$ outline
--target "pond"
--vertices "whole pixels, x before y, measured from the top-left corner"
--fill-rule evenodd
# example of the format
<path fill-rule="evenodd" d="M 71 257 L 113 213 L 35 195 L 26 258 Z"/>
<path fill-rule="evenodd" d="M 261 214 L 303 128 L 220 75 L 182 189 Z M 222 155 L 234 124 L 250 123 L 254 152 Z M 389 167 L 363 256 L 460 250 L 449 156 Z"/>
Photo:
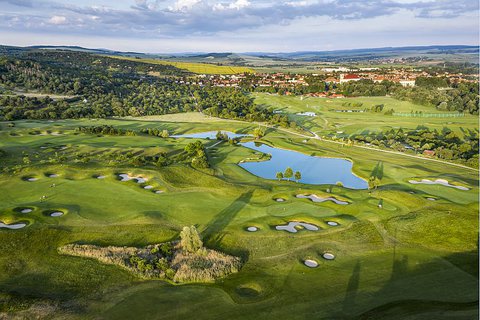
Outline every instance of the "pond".
<path fill-rule="evenodd" d="M 267 154 L 271 154 L 271 159 L 267 161 L 255 162 L 245 162 L 238 164 L 243 168 L 255 175 L 267 179 L 276 179 L 276 172 L 284 172 L 287 167 L 291 167 L 294 171 L 300 171 L 302 176 L 301 182 L 307 184 L 335 184 L 340 181 L 345 187 L 353 189 L 368 189 L 368 182 L 356 176 L 351 172 L 353 163 L 344 159 L 309 156 L 299 152 L 271 147 L 267 145 L 251 142 L 241 143 L 242 146 Z"/>
<path fill-rule="evenodd" d="M 170 137 L 177 138 L 190 138 L 207 139 L 216 140 L 216 136 L 218 131 L 207 131 L 209 132 L 193 133 L 191 134 L 173 135 Z M 240 138 L 245 137 L 251 135 L 245 134 L 239 134 L 228 131 L 220 131 L 224 134 L 227 134 L 228 138 L 232 139 L 233 138 Z"/>

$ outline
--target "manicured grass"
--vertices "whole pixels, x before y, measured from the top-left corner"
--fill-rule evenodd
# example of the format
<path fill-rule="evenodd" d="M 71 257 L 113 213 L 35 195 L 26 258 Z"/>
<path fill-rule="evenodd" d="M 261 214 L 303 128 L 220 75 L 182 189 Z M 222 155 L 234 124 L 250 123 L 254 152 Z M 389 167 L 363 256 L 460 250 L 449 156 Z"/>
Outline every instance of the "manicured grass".
<path fill-rule="evenodd" d="M 161 319 L 197 318 L 262 319 L 321 319 L 366 317 L 375 318 L 429 318 L 456 317 L 477 318 L 478 312 L 471 303 L 478 300 L 478 176 L 473 172 L 442 164 L 312 140 L 305 144 L 301 138 L 270 129 L 263 140 L 275 146 L 320 156 L 339 157 L 353 160 L 353 172 L 366 179 L 380 160 L 384 165 L 384 176 L 377 190 L 354 190 L 333 186 L 330 194 L 325 191 L 332 186 L 305 185 L 285 181 L 265 180 L 252 175 L 237 165 L 238 161 L 252 156 L 253 150 L 222 143 L 206 151 L 213 168 L 202 171 L 180 164 L 161 168 L 116 166 L 96 160 L 90 163 L 44 164 L 38 162 L 60 152 L 54 146 L 68 145 L 64 152 L 87 152 L 103 154 L 131 151 L 152 155 L 182 149 L 191 140 L 137 136 L 99 136 L 74 133 L 73 129 L 81 125 L 109 125 L 134 130 L 155 127 L 177 133 L 225 130 L 249 133 L 255 126 L 239 122 L 200 118 L 192 114 L 143 119 L 35 121 L 17 121 L 15 128 L 8 128 L 6 123 L 0 123 L 0 149 L 7 151 L 4 164 L 22 163 L 23 152 L 33 156 L 35 164 L 0 176 L 0 220 L 8 223 L 25 220 L 31 224 L 20 230 L 0 230 L 0 311 L 24 309 L 39 301 L 56 305 L 49 317 L 125 319 L 138 318 Z M 183 226 L 193 224 L 207 237 L 206 246 L 242 257 L 245 263 L 240 272 L 208 285 L 173 285 L 160 281 L 144 281 L 117 267 L 104 265 L 93 260 L 60 255 L 56 248 L 74 242 L 100 245 L 141 246 L 175 239 Z M 413 178 L 442 178 L 470 187 L 469 192 L 438 185 L 412 185 L 407 182 Z M 302 221 L 318 225 L 320 231 L 301 230 L 295 234 L 275 230 L 275 226 L 290 221 Z M 336 196 L 352 203 L 342 207 L 331 202 L 319 203 L 294 197 L 298 193 Z M 166 192 L 159 194 L 144 189 L 134 181 L 120 182 L 117 173 L 128 173 L 148 178 L 147 184 Z M 316 259 L 320 267 L 312 269 L 303 266 L 303 259 Z M 66 213 L 59 218 L 43 214 L 45 210 L 61 210 Z M 334 252 L 336 259 L 329 262 L 321 257 L 324 252 Z M 32 212 L 23 214 L 18 210 L 25 207 L 33 208 Z M 247 226 L 257 226 L 258 232 L 246 232 Z M 39 179 L 31 183 L 21 178 L 34 176 Z M 328 226 L 327 221 L 336 221 L 339 226 Z M 30 135 L 34 129 L 45 135 Z M 60 132 L 64 135 L 51 135 L 48 131 Z M 286 199 L 281 203 L 273 200 L 278 197 Z M 101 173 L 106 179 L 95 179 Z M 31 317 L 38 313 L 25 311 Z M 53 172 L 58 178 L 48 178 Z M 377 207 L 381 199 L 384 207 Z M 202 141 L 209 146 L 213 141 Z"/>
<path fill-rule="evenodd" d="M 460 118 L 421 118 L 392 116 L 384 115 L 385 111 L 393 109 L 397 112 L 407 113 L 421 111 L 425 113 L 442 113 L 431 107 L 418 105 L 405 101 L 401 101 L 388 97 L 362 97 L 338 99 L 323 98 L 282 96 L 260 93 L 253 94 L 256 103 L 277 110 L 281 110 L 286 113 L 290 113 L 290 117 L 306 128 L 321 135 L 336 134 L 355 134 L 402 128 L 413 129 L 422 126 L 441 131 L 445 126 L 459 133 L 463 130 L 478 128 L 478 117 L 471 115 Z M 369 112 L 359 113 L 335 112 L 339 110 L 361 110 L 384 103 L 384 110 L 380 113 Z M 295 113 L 304 112 L 316 112 L 316 117 L 299 116 Z M 362 107 L 357 108 L 343 106 L 344 103 L 363 103 Z"/>

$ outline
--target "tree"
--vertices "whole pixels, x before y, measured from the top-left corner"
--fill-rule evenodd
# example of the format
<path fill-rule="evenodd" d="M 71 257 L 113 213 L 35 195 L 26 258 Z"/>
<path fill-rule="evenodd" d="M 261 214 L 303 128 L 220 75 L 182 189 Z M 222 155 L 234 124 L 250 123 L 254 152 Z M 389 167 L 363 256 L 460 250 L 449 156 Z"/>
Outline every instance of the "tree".
<path fill-rule="evenodd" d="M 371 176 L 369 179 L 368 184 L 368 188 L 371 189 L 377 189 L 380 183 L 380 182 L 379 178 L 375 176 Z"/>
<path fill-rule="evenodd" d="M 256 139 L 262 138 L 265 134 L 265 129 L 261 127 L 258 127 L 254 129 L 253 134 Z"/>
<path fill-rule="evenodd" d="M 294 177 L 297 183 L 298 183 L 299 179 L 300 181 L 302 177 L 300 171 L 296 171 Z"/>
<path fill-rule="evenodd" d="M 277 172 L 276 175 L 276 177 L 279 181 L 283 179 L 284 177 L 282 172 Z"/>
<path fill-rule="evenodd" d="M 292 168 L 288 167 L 287 167 L 283 175 L 285 175 L 283 176 L 289 180 L 293 177 L 293 172 Z"/>
<path fill-rule="evenodd" d="M 169 137 L 169 133 L 168 130 L 164 129 L 164 131 L 163 129 L 160 135 L 162 138 L 167 138 Z"/>
<path fill-rule="evenodd" d="M 181 245 L 184 251 L 188 252 L 193 253 L 197 252 L 203 246 L 203 242 L 201 241 L 200 236 L 195 226 L 185 226 L 180 233 L 181 243 Z"/>

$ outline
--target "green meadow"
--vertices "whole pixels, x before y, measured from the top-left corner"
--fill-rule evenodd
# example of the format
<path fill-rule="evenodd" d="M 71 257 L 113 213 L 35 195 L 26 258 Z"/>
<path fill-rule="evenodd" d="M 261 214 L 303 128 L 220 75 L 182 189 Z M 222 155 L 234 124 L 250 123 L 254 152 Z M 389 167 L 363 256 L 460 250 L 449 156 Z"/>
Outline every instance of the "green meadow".
<path fill-rule="evenodd" d="M 0 316 L 16 315 L 25 318 L 100 319 L 308 319 L 478 319 L 478 172 L 428 160 L 345 146 L 313 139 L 305 143 L 304 138 L 271 128 L 260 141 L 274 146 L 317 156 L 344 158 L 352 161 L 355 174 L 367 180 L 379 162 L 384 166 L 380 187 L 372 190 L 354 190 L 335 185 L 309 185 L 288 181 L 267 180 L 254 176 L 237 165 L 240 161 L 257 155 L 253 150 L 223 142 L 202 140 L 211 166 L 207 169 L 195 169 L 179 162 L 165 167 L 127 165 L 110 162 L 111 156 L 175 154 L 193 140 L 146 136 L 111 136 L 80 133 L 74 130 L 79 126 L 106 125 L 138 131 L 145 128 L 167 129 L 172 134 L 223 130 L 250 134 L 257 125 L 211 118 L 194 113 L 130 119 L 34 121 L 16 121 L 13 128 L 6 122 L 0 123 L 0 149 L 6 153 L 0 159 L 4 171 L 0 175 L 0 222 L 6 224 L 25 223 L 26 227 L 15 230 L 0 227 Z M 61 255 L 56 249 L 70 243 L 140 247 L 177 239 L 182 226 L 195 225 L 204 237 L 205 246 L 242 258 L 243 266 L 239 272 L 212 283 L 176 285 L 158 280 L 143 280 L 123 269 L 90 259 Z M 341 114 L 336 112 L 347 99 L 296 98 L 258 94 L 254 96 L 258 103 L 291 113 L 313 111 L 319 116 L 312 118 L 303 117 L 303 125 L 320 135 L 340 130 L 349 133 L 394 127 L 415 128 L 418 124 L 440 129 L 446 124 L 456 130 L 476 127 L 478 121 L 472 117 L 449 119 L 394 118 L 380 114 Z M 424 111 L 428 108 L 384 98 L 357 98 L 367 106 L 382 103 L 398 112 Z M 302 229 L 295 233 L 276 230 L 275 226 L 300 220 L 318 226 L 318 232 Z M 441 185 L 410 184 L 409 179 L 443 179 L 469 188 L 465 191 Z M 297 194 L 313 194 L 347 200 L 349 205 L 339 205 L 330 201 L 319 203 L 297 198 Z M 121 172 L 145 178 L 147 182 L 119 181 Z M 303 264 L 306 259 L 318 261 L 318 268 L 309 268 Z M 323 259 L 323 253 L 334 253 L 334 260 Z M 251 225 L 259 228 L 255 233 L 245 230 Z M 49 213 L 57 211 L 64 214 L 53 218 Z M 49 161 L 64 156 L 64 161 Z M 86 153 L 91 161 L 83 161 Z"/>
<path fill-rule="evenodd" d="M 392 109 L 397 113 L 422 112 L 426 114 L 442 114 L 433 107 L 419 105 L 406 101 L 402 101 L 389 97 L 364 97 L 332 99 L 328 98 L 285 96 L 261 93 L 255 93 L 253 96 L 257 104 L 291 114 L 291 118 L 299 122 L 305 128 L 320 135 L 336 134 L 340 132 L 347 134 L 356 134 L 381 131 L 393 129 L 413 129 L 422 126 L 441 131 L 445 126 L 458 133 L 466 130 L 478 128 L 478 116 L 466 114 L 464 117 L 456 118 L 418 117 L 403 117 L 383 114 L 386 111 Z M 338 112 L 342 110 L 361 110 L 380 104 L 384 105 L 383 112 L 378 113 L 372 112 Z M 295 115 L 302 112 L 313 112 L 317 115 L 313 117 Z M 361 107 L 344 106 L 345 103 L 362 103 Z"/>

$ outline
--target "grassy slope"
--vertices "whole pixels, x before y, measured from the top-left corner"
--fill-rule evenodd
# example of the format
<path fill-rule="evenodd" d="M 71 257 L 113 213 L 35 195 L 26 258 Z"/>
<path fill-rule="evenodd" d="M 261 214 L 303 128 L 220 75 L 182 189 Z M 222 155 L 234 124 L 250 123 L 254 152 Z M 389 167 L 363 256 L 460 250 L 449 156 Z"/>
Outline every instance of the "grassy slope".
<path fill-rule="evenodd" d="M 385 176 L 380 189 L 372 192 L 333 187 L 333 195 L 351 200 L 352 205 L 340 206 L 330 203 L 317 204 L 293 197 L 298 192 L 325 194 L 325 186 L 310 186 L 259 179 L 236 165 L 238 161 L 251 155 L 251 150 L 222 144 L 207 151 L 216 168 L 213 176 L 182 166 L 151 170 L 128 168 L 108 168 L 103 165 L 39 166 L 13 176 L 0 175 L 0 220 L 10 221 L 29 220 L 32 225 L 19 231 L 0 230 L 0 269 L 0 292 L 58 301 L 75 314 L 101 315 L 110 319 L 130 318 L 141 315 L 159 319 L 186 318 L 210 319 L 223 314 L 233 319 L 287 317 L 292 319 L 345 317 L 364 314 L 373 315 L 393 314 L 398 317 L 426 312 L 429 317 L 441 319 L 444 311 L 459 310 L 456 314 L 475 318 L 476 310 L 466 303 L 477 300 L 478 274 L 475 267 L 477 244 L 478 176 L 453 167 L 385 154 L 368 152 L 314 141 L 304 144 L 300 139 L 270 130 L 265 140 L 278 146 L 312 154 L 353 158 L 355 173 L 367 178 L 378 161 L 383 161 Z M 173 286 L 157 281 L 139 281 L 125 271 L 87 259 L 61 256 L 55 252 L 58 246 L 77 241 L 105 245 L 109 244 L 139 246 L 173 239 L 183 225 L 198 224 L 200 231 L 210 234 L 208 245 L 249 259 L 241 272 L 213 285 Z M 108 124 L 133 129 L 158 126 L 178 133 L 222 129 L 247 132 L 252 128 L 237 122 L 210 122 L 206 120 L 179 123 L 130 120 L 69 121 L 45 122 L 25 121 L 17 122 L 17 128 L 0 131 L 0 147 L 12 154 L 31 153 L 47 142 L 75 146 L 81 150 L 139 148 L 167 150 L 184 145 L 187 139 L 176 142 L 152 137 L 98 137 L 70 134 L 67 130 L 82 124 Z M 406 181 L 413 177 L 441 177 L 471 185 L 473 190 L 461 191 L 440 186 L 410 185 Z M 294 235 L 274 230 L 272 226 L 295 219 L 317 224 L 323 229 L 317 233 L 302 231 Z M 134 182 L 118 182 L 114 173 L 129 172 L 149 177 L 149 183 L 167 192 L 159 195 L 141 188 Z M 27 133 L 30 128 L 67 132 L 64 136 L 32 136 Z M 45 209 L 64 209 L 67 215 L 59 218 L 45 217 L 41 211 Z M 315 258 L 321 263 L 318 269 L 308 269 L 300 262 L 306 258 Z M 320 256 L 327 249 L 338 256 L 335 261 L 324 261 Z M 37 209 L 27 215 L 12 210 L 20 206 L 30 206 Z M 22 181 L 21 176 L 32 174 L 41 178 L 35 182 Z M 253 225 L 260 227 L 258 233 L 247 233 L 244 228 Z M 434 301 L 446 301 L 454 304 L 447 309 Z M 100 173 L 108 176 L 105 180 L 93 179 L 92 175 Z M 279 196 L 287 198 L 286 203 L 276 203 L 272 199 Z M 329 227 L 325 221 L 339 221 L 340 227 Z M 59 173 L 59 178 L 46 178 L 44 173 Z M 379 198 L 384 200 L 384 209 L 377 208 Z M 46 202 L 38 201 L 43 194 L 50 196 Z M 18 132 L 22 136 L 10 137 L 8 131 Z M 439 199 L 434 202 L 425 200 L 428 195 Z M 191 114 L 184 119 L 196 121 Z M 53 180 L 58 187 L 49 188 Z"/>
<path fill-rule="evenodd" d="M 108 56 L 111 58 L 141 62 L 153 64 L 170 65 L 180 69 L 182 69 L 198 74 L 238 74 L 247 72 L 254 73 L 255 71 L 251 68 L 235 66 L 219 65 L 209 64 L 205 63 L 183 62 L 168 61 L 164 60 L 152 59 L 140 59 L 128 57 L 112 56 Z"/>
<path fill-rule="evenodd" d="M 408 128 L 413 129 L 420 125 L 439 130 L 446 126 L 458 132 L 468 129 L 474 129 L 478 127 L 478 118 L 469 114 L 462 118 L 409 118 L 393 116 L 387 116 L 382 113 L 343 113 L 335 112 L 335 110 L 355 109 L 355 108 L 341 106 L 346 102 L 358 102 L 363 103 L 361 110 L 380 104 L 385 104 L 384 112 L 393 108 L 396 112 L 402 112 L 421 111 L 425 113 L 440 113 L 433 108 L 425 106 L 418 105 L 405 101 L 401 101 L 388 97 L 364 97 L 341 99 L 315 98 L 303 98 L 297 97 L 272 95 L 268 94 L 256 93 L 254 95 L 256 103 L 268 107 L 272 107 L 278 110 L 282 110 L 287 113 L 292 113 L 291 117 L 299 122 L 305 127 L 321 135 L 342 131 L 347 134 L 359 133 L 371 131 L 376 132 L 393 128 Z M 318 116 L 313 117 L 298 116 L 294 114 L 306 111 L 315 112 Z"/>

